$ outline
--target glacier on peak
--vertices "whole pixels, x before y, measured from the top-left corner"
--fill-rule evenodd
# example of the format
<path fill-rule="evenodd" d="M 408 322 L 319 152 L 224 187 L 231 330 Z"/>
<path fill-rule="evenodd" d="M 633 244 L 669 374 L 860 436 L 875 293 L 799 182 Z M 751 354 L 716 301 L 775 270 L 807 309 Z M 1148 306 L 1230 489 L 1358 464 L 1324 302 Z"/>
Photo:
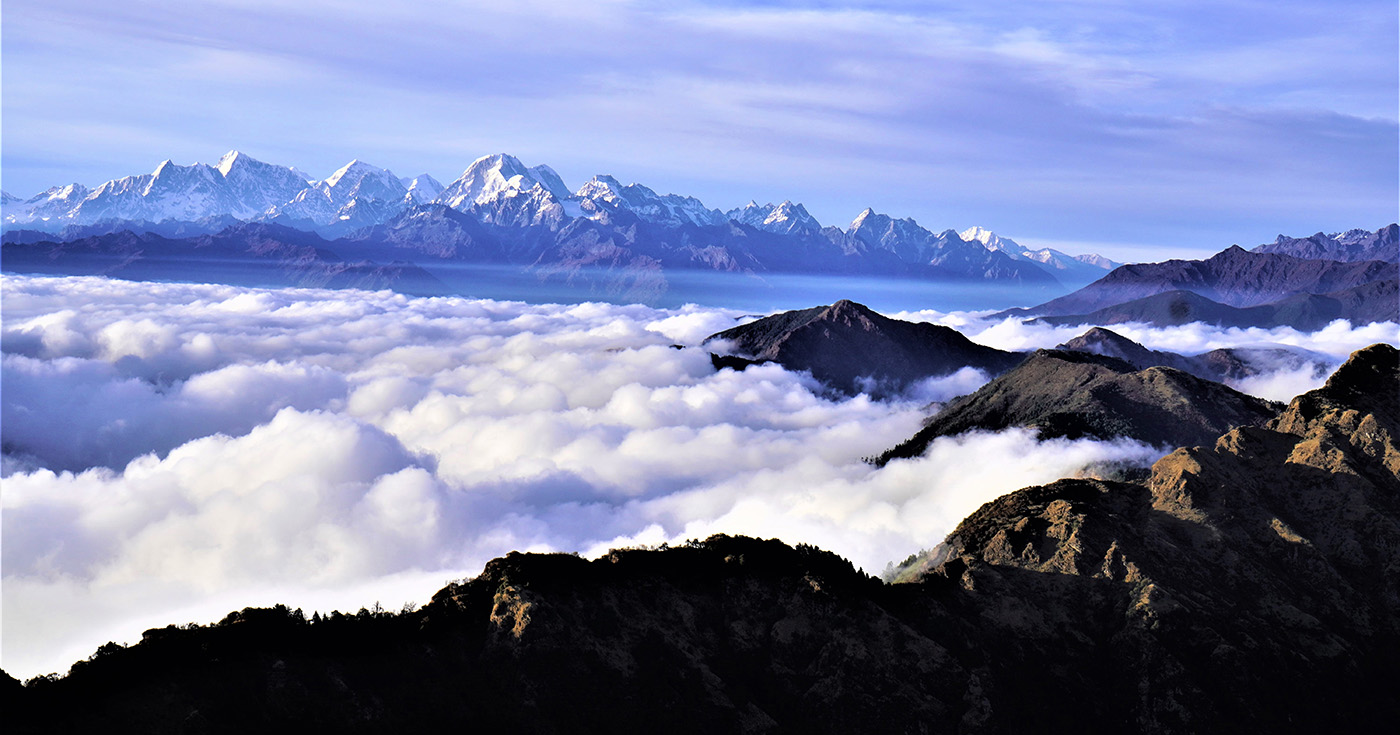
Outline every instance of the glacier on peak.
<path fill-rule="evenodd" d="M 412 205 L 427 204 L 436 200 L 443 191 L 444 186 L 429 174 L 424 173 L 414 177 L 402 177 L 399 182 L 407 188 L 408 203 Z"/>
<path fill-rule="evenodd" d="M 600 174 L 581 186 L 575 195 L 581 202 L 586 217 L 604 217 L 619 211 L 626 211 L 645 221 L 668 227 L 687 225 L 704 226 L 725 224 L 729 219 L 719 210 L 707 208 L 698 198 L 673 194 L 660 195 L 650 188 L 638 183 L 623 185 L 612 175 Z"/>
<path fill-rule="evenodd" d="M 527 190 L 539 182 L 529 168 L 512 155 L 502 153 L 484 156 L 472 162 L 461 176 L 442 190 L 437 201 L 460 211 L 467 211 L 475 205 L 483 205 L 505 192 L 513 189 Z"/>
<path fill-rule="evenodd" d="M 1033 251 L 1008 238 L 1002 237 L 991 231 L 979 226 L 975 226 L 959 233 L 963 239 L 980 243 L 989 250 L 1000 251 L 1014 258 L 1031 261 L 1050 269 L 1068 284 L 1088 283 L 1102 276 L 1105 271 L 1118 267 L 1118 263 L 1097 254 L 1072 256 L 1055 249 L 1045 248 Z"/>
<path fill-rule="evenodd" d="M 321 226 L 337 224 L 347 227 L 376 224 L 410 206 L 408 189 L 391 171 L 354 159 L 325 178 L 304 188 L 285 204 L 271 208 L 267 213 L 273 217 L 283 217 L 293 221 L 307 220 Z"/>
<path fill-rule="evenodd" d="M 783 234 L 820 231 L 822 226 L 802 205 L 786 200 L 777 205 L 770 203 L 759 205 L 751 199 L 744 207 L 731 210 L 725 213 L 726 217 L 732 221 L 762 230 Z"/>

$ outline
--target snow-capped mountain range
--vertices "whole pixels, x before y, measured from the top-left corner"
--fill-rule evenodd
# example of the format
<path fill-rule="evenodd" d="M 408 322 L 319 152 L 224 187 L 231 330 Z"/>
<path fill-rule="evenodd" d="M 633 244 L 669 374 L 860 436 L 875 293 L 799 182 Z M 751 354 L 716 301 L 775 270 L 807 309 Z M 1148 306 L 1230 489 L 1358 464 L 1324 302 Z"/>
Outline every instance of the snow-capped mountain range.
<path fill-rule="evenodd" d="M 1067 280 L 1096 279 L 1121 264 L 1097 254 L 1070 255 L 1054 249 L 1048 248 L 1033 251 L 1008 238 L 1001 237 L 992 232 L 981 227 L 973 227 L 959 233 L 961 238 L 968 241 L 979 242 L 989 249 L 1005 253 L 1014 258 L 1031 261 L 1062 274 Z"/>
<path fill-rule="evenodd" d="M 105 223 L 138 223 L 262 221 L 335 237 L 390 223 L 411 209 L 440 205 L 471 216 L 485 225 L 507 228 L 542 228 L 555 233 L 581 220 L 608 227 L 634 220 L 685 239 L 692 228 L 742 227 L 804 242 L 806 248 L 837 249 L 846 256 L 895 260 L 905 264 L 938 266 L 970 277 L 1023 279 L 1039 270 L 1067 286 L 1092 281 L 1119 264 L 1096 255 L 1071 256 L 1051 249 L 1033 251 L 981 228 L 935 233 L 908 219 L 898 219 L 866 209 L 846 228 L 823 226 L 798 202 L 754 203 L 725 212 L 707 207 L 695 197 L 659 193 L 638 183 L 623 184 L 610 175 L 597 175 L 572 192 L 548 165 L 528 167 L 512 155 L 498 154 L 478 158 L 454 181 L 444 186 L 427 174 L 401 179 L 390 171 L 356 159 L 320 180 L 311 180 L 294 168 L 262 162 L 232 150 L 215 165 L 161 163 L 153 172 L 110 181 L 90 190 L 78 183 L 53 188 L 24 200 L 3 194 L 3 225 L 6 230 L 35 230 L 52 233 Z"/>

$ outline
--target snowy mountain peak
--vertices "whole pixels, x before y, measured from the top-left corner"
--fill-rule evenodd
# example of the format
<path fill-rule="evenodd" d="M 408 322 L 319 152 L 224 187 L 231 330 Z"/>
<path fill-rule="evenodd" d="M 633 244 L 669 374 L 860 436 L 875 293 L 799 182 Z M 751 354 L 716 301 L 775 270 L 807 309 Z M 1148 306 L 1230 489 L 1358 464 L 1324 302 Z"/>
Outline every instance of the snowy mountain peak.
<path fill-rule="evenodd" d="M 340 181 L 348 176 L 357 181 L 372 171 L 382 171 L 382 170 L 364 163 L 358 159 L 354 159 L 347 164 L 334 172 L 322 182 L 328 186 L 333 187 L 338 185 Z"/>
<path fill-rule="evenodd" d="M 538 177 L 540 173 L 527 167 L 516 158 L 507 154 L 501 153 L 481 157 L 474 161 L 459 178 L 444 188 L 436 200 L 460 211 L 464 211 L 476 205 L 485 205 L 503 194 L 513 191 L 527 191 L 537 184 L 543 184 L 547 190 L 553 191 L 556 187 L 562 188 L 562 183 L 551 169 L 546 169 L 545 177 L 553 181 L 541 181 Z"/>
<path fill-rule="evenodd" d="M 802 205 L 786 200 L 776 206 L 770 203 L 761 206 L 751 200 L 746 206 L 727 212 L 725 216 L 730 220 L 766 231 L 784 234 L 795 234 L 800 232 L 821 230 L 821 226 L 805 209 Z"/>
<path fill-rule="evenodd" d="M 231 150 L 222 156 L 215 167 L 226 179 L 230 172 L 236 164 L 247 158 L 237 150 Z"/>
<path fill-rule="evenodd" d="M 1001 237 L 991 231 L 979 226 L 975 226 L 958 233 L 963 240 L 980 243 L 989 250 L 998 250 L 1014 255 L 1024 255 L 1030 251 L 1011 239 Z"/>
<path fill-rule="evenodd" d="M 882 215 L 878 215 L 872 208 L 866 207 L 852 222 L 847 231 L 854 231 L 861 228 L 874 219 L 882 217 Z"/>
<path fill-rule="evenodd" d="M 348 226 L 376 224 L 396 214 L 411 204 L 407 188 L 392 172 L 355 159 L 339 169 L 325 179 L 306 186 L 289 201 L 282 205 L 271 208 L 269 214 L 295 220 L 308 220 L 320 226 L 335 225 Z M 289 177 L 296 175 L 288 170 Z"/>
<path fill-rule="evenodd" d="M 608 174 L 600 174 L 594 176 L 590 181 L 585 183 L 584 187 L 588 187 L 591 184 L 599 184 L 608 189 L 615 190 L 619 190 L 623 187 L 618 180 L 613 176 Z M 583 196 L 581 187 L 579 195 Z"/>
<path fill-rule="evenodd" d="M 635 183 L 624 186 L 611 175 L 599 174 L 584 184 L 575 195 L 581 202 L 581 213 L 592 218 L 604 217 L 610 212 L 627 211 L 646 221 L 670 227 L 686 225 L 706 226 L 723 224 L 728 220 L 723 213 L 708 208 L 699 200 L 693 197 L 670 194 L 660 195 L 646 186 Z"/>
<path fill-rule="evenodd" d="M 569 197 L 570 191 L 558 173 L 547 165 L 542 164 L 528 169 L 536 181 L 557 198 L 564 199 Z"/>
<path fill-rule="evenodd" d="M 970 242 L 974 241 L 979 242 L 985 245 L 998 236 L 994 233 L 980 226 L 974 226 L 959 233 L 961 238 Z"/>
<path fill-rule="evenodd" d="M 411 178 L 403 178 L 399 180 L 407 189 L 407 196 L 411 199 L 413 204 L 426 204 L 436 199 L 444 189 L 443 185 L 427 173 Z"/>

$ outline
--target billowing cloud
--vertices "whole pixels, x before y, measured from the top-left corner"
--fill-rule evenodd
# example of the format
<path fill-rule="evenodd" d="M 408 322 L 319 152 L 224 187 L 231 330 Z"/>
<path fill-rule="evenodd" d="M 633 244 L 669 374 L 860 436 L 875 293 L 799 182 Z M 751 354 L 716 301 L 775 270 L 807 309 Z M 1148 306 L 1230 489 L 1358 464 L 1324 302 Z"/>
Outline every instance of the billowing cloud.
<path fill-rule="evenodd" d="M 895 402 L 825 398 L 810 376 L 771 365 L 715 372 L 698 341 L 743 315 L 694 305 L 670 310 L 601 304 L 541 305 L 448 298 L 417 299 L 387 292 L 241 289 L 235 287 L 6 276 L 3 281 L 4 669 L 20 677 L 61 669 L 107 640 L 132 641 L 148 626 L 216 619 L 230 608 L 279 602 L 312 610 L 423 601 L 447 579 L 475 574 L 487 559 L 513 549 L 601 551 L 610 545 L 671 542 L 718 532 L 745 533 L 828 547 L 871 571 L 937 542 L 967 513 L 1000 494 L 1106 463 L 1149 464 L 1166 449 L 1128 442 L 1040 441 L 1023 431 L 940 439 L 925 456 L 876 469 L 862 461 L 912 435 L 932 403 L 973 390 L 987 379 L 974 369 L 929 379 Z M 975 314 L 919 315 L 960 324 L 982 342 L 1026 346 L 1067 336 L 978 321 Z M 1235 338 L 1287 342 L 1291 335 L 1142 333 L 1124 332 L 1155 347 L 1190 338 L 1203 347 Z M 1339 350 L 1371 333 L 1335 325 L 1312 337 L 1312 349 Z"/>

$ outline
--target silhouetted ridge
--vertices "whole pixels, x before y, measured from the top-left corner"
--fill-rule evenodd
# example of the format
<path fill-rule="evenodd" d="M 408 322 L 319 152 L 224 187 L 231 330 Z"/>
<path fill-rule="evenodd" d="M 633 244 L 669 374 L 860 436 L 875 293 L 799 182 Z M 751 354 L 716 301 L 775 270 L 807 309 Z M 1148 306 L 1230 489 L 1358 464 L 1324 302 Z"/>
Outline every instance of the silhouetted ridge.
<path fill-rule="evenodd" d="M 923 378 L 951 374 L 967 366 L 997 374 L 1019 362 L 1023 356 L 976 344 L 951 328 L 931 324 L 906 322 L 885 317 L 860 304 L 843 299 L 831 305 L 777 314 L 712 335 L 705 343 L 724 341 L 734 353 L 750 359 L 777 362 L 791 370 L 809 370 L 813 376 L 835 391 L 849 394 L 864 392 L 877 396 L 896 394 Z"/>
<path fill-rule="evenodd" d="M 1125 436 L 1153 445 L 1177 446 L 1207 442 L 1235 425 L 1262 425 L 1277 413 L 1278 405 L 1169 367 L 1151 367 L 1141 370 L 1118 357 L 1078 351 L 1040 350 L 1018 366 L 969 395 L 950 402 L 907 441 L 879 456 L 877 464 L 922 455 L 936 438 L 974 430 L 997 431 L 1013 427 L 1034 428 L 1042 439 L 1091 437 L 1105 439 Z"/>

